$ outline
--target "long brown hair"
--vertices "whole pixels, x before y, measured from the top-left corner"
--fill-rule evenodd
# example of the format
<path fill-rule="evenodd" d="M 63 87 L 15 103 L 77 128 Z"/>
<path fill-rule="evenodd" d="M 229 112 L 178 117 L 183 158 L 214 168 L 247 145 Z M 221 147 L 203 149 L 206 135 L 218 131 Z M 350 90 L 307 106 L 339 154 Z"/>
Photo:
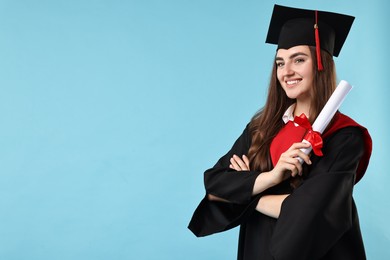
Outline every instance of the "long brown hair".
<path fill-rule="evenodd" d="M 268 171 L 272 169 L 272 163 L 270 158 L 269 149 L 272 140 L 283 126 L 282 117 L 287 108 L 296 101 L 287 97 L 277 78 L 277 70 L 276 63 L 274 62 L 268 91 L 268 95 L 265 106 L 255 114 L 251 121 L 249 126 L 252 137 L 252 142 L 248 154 L 251 166 L 251 169 L 261 171 Z M 316 118 L 336 87 L 336 73 L 333 58 L 328 52 L 321 50 L 321 54 L 324 70 L 318 72 L 316 65 L 317 64 L 315 47 L 309 46 L 311 54 L 314 74 L 312 86 L 313 86 L 310 116 L 309 120 L 313 123 L 314 119 Z"/>

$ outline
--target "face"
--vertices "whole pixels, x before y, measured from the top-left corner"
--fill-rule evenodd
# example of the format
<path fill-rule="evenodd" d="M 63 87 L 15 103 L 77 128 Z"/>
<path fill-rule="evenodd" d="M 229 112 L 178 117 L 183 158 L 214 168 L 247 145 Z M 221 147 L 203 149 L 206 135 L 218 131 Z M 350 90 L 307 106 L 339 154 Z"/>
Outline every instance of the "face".
<path fill-rule="evenodd" d="M 309 47 L 304 45 L 296 46 L 287 49 L 279 49 L 276 56 L 277 76 L 278 79 L 287 96 L 291 99 L 295 99 L 299 102 L 305 102 L 310 101 L 313 79 L 314 75 L 313 66 L 313 61 Z"/>

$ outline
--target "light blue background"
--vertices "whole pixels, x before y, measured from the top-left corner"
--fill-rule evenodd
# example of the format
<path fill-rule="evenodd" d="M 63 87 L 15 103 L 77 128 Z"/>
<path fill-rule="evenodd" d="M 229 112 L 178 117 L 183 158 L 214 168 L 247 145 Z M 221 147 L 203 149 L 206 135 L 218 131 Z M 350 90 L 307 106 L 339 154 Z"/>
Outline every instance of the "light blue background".
<path fill-rule="evenodd" d="M 264 42 L 274 1 L 252 0 L 244 1 L 232 0 L 166 1 L 74 0 L 0 0 L 0 259 L 236 259 L 237 229 L 200 239 L 192 235 L 187 226 L 193 211 L 203 196 L 203 172 L 228 150 L 257 109 L 263 106 L 275 48 Z M 354 87 L 341 109 L 369 129 L 374 141 L 374 151 L 366 177 L 356 186 L 355 192 L 368 259 L 390 259 L 390 240 L 388 187 L 390 180 L 386 147 L 390 145 L 388 136 L 389 54 L 388 1 L 339 0 L 315 1 L 284 1 L 277 4 L 347 13 L 357 17 L 340 57 L 336 59 L 339 78 L 353 83 Z"/>

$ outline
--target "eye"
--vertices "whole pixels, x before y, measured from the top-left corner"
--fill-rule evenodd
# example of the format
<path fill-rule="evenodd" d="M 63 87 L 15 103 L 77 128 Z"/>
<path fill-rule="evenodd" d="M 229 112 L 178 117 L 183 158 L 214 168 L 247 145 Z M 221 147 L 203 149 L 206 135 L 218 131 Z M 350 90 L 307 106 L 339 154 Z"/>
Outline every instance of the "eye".
<path fill-rule="evenodd" d="M 305 59 L 303 58 L 296 58 L 295 61 L 295 63 L 301 63 L 305 61 Z"/>
<path fill-rule="evenodd" d="M 276 62 L 276 67 L 278 67 L 279 68 L 284 66 L 284 62 Z"/>

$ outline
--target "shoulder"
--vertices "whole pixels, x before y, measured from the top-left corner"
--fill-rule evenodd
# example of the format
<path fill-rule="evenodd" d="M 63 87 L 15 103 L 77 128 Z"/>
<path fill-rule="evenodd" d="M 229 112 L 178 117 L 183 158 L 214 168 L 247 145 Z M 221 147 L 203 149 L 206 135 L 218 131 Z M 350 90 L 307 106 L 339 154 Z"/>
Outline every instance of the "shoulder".
<path fill-rule="evenodd" d="M 327 138 L 336 135 L 334 134 L 341 135 L 349 133 L 364 137 L 367 136 L 371 139 L 370 137 L 367 129 L 348 116 L 339 112 L 337 112 L 334 117 L 330 125 L 327 130 L 322 134 L 323 138 Z"/>
<path fill-rule="evenodd" d="M 372 152 L 372 140 L 370 135 L 367 129 L 363 126 L 359 124 L 351 118 L 339 112 L 337 112 L 330 126 L 323 135 L 324 141 L 324 146 L 339 148 L 343 146 L 347 150 L 354 154 L 361 154 L 361 157 L 358 169 L 357 170 L 357 177 L 356 182 L 358 182 L 362 177 L 367 169 Z"/>
<path fill-rule="evenodd" d="M 338 150 L 343 148 L 352 151 L 359 151 L 365 149 L 364 135 L 362 131 L 359 127 L 353 126 L 348 126 L 338 129 L 331 134 L 323 138 L 324 144 L 324 148 L 337 149 Z"/>
<path fill-rule="evenodd" d="M 343 143 L 345 148 L 354 149 L 364 149 L 365 143 L 365 135 L 368 134 L 366 129 L 351 118 L 339 112 L 338 112 L 333 119 L 330 126 L 324 133 L 322 136 L 324 140 L 325 145 L 332 146 L 339 146 Z"/>

